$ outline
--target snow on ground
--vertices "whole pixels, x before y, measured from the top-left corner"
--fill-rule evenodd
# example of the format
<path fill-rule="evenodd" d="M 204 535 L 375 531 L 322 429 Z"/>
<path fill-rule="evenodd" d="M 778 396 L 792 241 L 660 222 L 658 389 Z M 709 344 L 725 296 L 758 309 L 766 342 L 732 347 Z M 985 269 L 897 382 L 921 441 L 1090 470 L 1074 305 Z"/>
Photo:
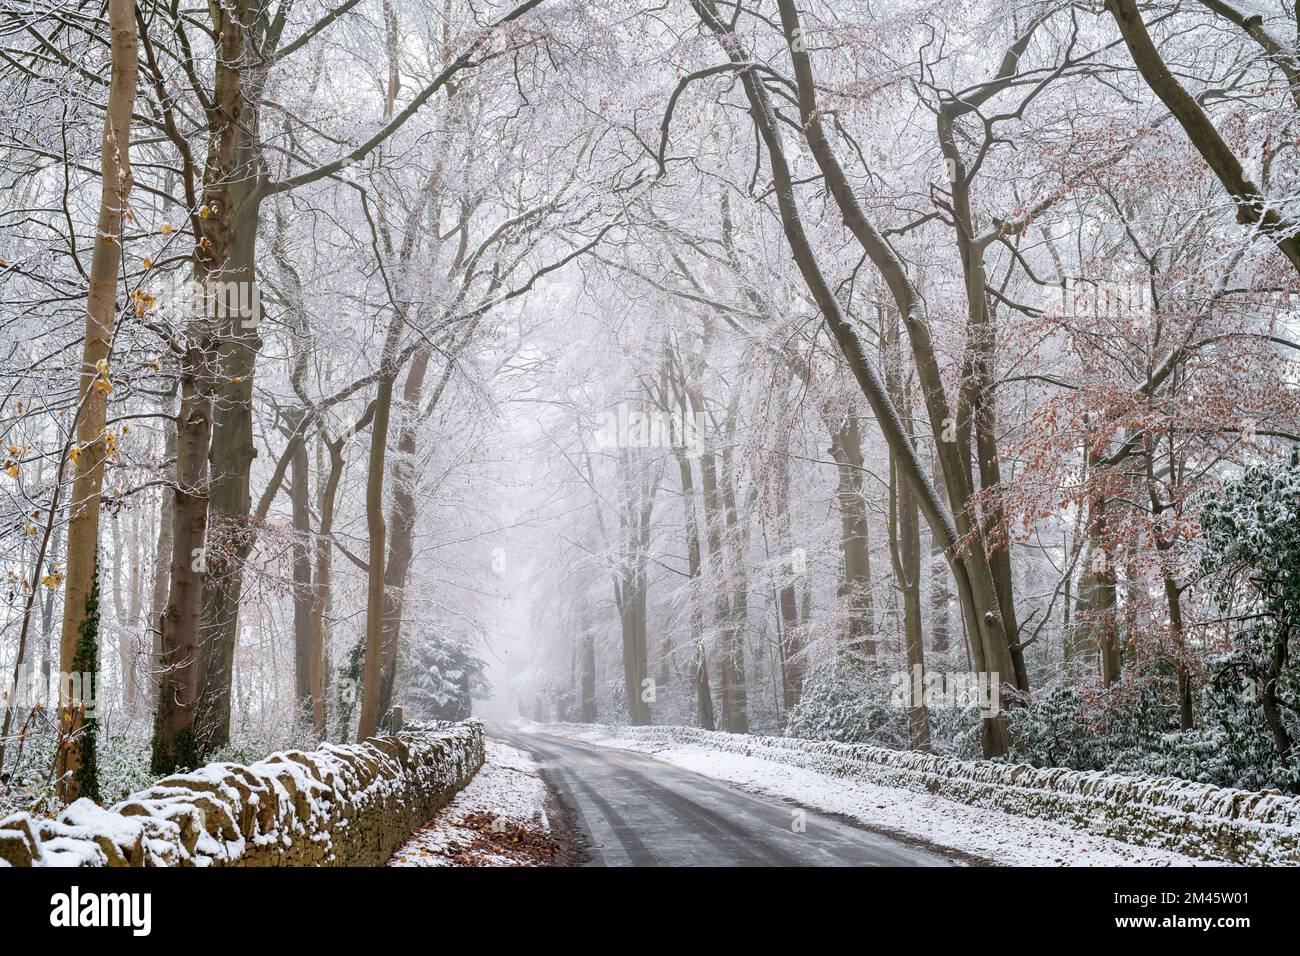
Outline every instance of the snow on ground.
<path fill-rule="evenodd" d="M 538 764 L 528 753 L 488 738 L 485 763 L 470 783 L 424 828 L 394 854 L 388 865 L 399 867 L 438 866 L 536 866 L 551 863 L 559 851 L 546 810 L 548 790 L 538 773 Z"/>
<path fill-rule="evenodd" d="M 782 798 L 813 809 L 850 818 L 871 829 L 923 841 L 935 846 L 955 850 L 1001 865 L 1038 866 L 1195 866 L 1216 865 L 1168 851 L 1137 846 L 1052 823 L 962 804 L 936 796 L 827 775 L 754 756 L 729 753 L 695 745 L 641 741 L 622 736 L 617 727 L 552 728 L 535 724 L 531 730 L 649 754 L 669 764 L 755 792 Z"/>

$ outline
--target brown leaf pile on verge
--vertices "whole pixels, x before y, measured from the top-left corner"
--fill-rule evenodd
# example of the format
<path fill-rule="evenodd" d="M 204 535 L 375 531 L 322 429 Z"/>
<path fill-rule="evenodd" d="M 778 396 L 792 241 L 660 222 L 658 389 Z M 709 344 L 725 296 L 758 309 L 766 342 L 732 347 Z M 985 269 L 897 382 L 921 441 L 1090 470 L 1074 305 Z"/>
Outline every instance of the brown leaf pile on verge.
<path fill-rule="evenodd" d="M 523 826 L 515 821 L 497 817 L 488 813 L 478 812 L 468 815 L 458 822 L 456 826 L 474 832 L 474 838 L 467 843 L 452 841 L 447 844 L 448 855 L 454 866 L 542 866 L 553 865 L 562 847 L 548 832 Z"/>

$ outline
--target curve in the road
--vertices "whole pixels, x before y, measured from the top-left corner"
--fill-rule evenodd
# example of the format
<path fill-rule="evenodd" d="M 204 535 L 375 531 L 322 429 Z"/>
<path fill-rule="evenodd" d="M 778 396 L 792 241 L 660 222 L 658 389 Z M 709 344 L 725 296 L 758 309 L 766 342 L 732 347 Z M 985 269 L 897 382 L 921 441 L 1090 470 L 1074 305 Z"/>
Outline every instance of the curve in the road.
<path fill-rule="evenodd" d="M 947 866 L 953 862 L 937 852 L 901 842 L 811 810 L 799 810 L 775 798 L 748 793 L 638 753 L 547 735 L 509 732 L 496 735 L 532 753 L 573 811 L 587 841 L 591 864 L 603 866 Z"/>

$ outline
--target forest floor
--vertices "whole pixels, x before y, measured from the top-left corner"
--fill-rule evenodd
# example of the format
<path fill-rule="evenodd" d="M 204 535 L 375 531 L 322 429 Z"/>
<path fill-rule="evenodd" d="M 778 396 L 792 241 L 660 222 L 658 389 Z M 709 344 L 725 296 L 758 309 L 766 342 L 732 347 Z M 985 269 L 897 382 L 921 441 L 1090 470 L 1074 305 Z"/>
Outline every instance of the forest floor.
<path fill-rule="evenodd" d="M 724 783 L 741 792 L 782 800 L 790 807 L 802 807 L 914 846 L 927 847 L 957 862 L 1028 866 L 1171 866 L 1214 865 L 1173 852 L 1128 844 L 1104 836 L 1056 824 L 956 802 L 932 795 L 832 776 L 754 756 L 730 753 L 688 744 L 668 744 L 632 739 L 615 727 L 584 725 L 529 725 L 511 740 L 573 741 L 617 751 L 633 751 L 652 756 L 656 763 Z"/>
<path fill-rule="evenodd" d="M 571 865 L 581 860 L 581 852 L 569 831 L 564 812 L 541 776 L 539 766 L 528 753 L 491 739 L 486 742 L 486 761 L 470 783 L 423 828 L 395 853 L 387 865 L 395 867 L 515 867 Z"/>

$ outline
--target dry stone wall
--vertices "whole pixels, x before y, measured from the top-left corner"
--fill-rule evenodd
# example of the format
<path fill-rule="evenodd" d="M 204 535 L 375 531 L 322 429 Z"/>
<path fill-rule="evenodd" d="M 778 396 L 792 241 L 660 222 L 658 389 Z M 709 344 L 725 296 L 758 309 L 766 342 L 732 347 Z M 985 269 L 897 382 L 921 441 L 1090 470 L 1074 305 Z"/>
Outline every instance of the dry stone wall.
<path fill-rule="evenodd" d="M 378 866 L 469 782 L 484 761 L 483 724 L 473 719 L 462 722 L 409 727 L 395 736 L 384 736 L 349 745 L 327 745 L 313 752 L 283 751 L 251 765 L 216 763 L 166 778 L 107 809 L 83 798 L 69 806 L 55 819 L 35 818 L 23 812 L 0 819 L 0 866 Z"/>

